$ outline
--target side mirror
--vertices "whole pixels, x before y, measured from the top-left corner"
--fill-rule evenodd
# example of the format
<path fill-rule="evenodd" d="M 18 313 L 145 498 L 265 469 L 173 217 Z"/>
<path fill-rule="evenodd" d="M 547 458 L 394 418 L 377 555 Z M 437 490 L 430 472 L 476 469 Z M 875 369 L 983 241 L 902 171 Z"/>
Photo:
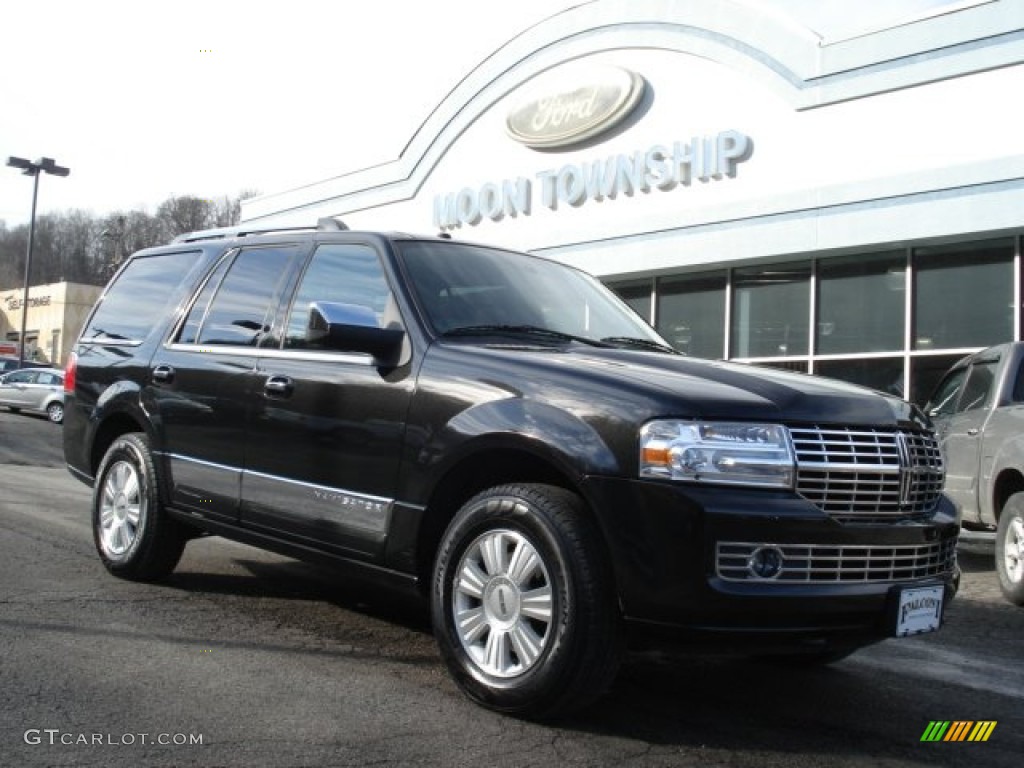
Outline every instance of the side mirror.
<path fill-rule="evenodd" d="M 308 344 L 345 352 L 356 352 L 370 354 L 379 367 L 393 367 L 398 364 L 405 337 L 404 329 L 379 328 L 375 312 L 368 306 L 330 302 L 314 302 L 310 306 L 306 335 L 306 340 Z"/>

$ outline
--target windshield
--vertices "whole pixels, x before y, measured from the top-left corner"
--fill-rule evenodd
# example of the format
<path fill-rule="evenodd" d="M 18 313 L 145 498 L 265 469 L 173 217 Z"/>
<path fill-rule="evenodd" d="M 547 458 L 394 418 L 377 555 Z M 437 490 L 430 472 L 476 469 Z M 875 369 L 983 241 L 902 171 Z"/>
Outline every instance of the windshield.
<path fill-rule="evenodd" d="M 667 344 L 634 312 L 596 279 L 582 272 L 558 263 L 519 253 L 453 243 L 410 242 L 397 244 L 417 301 L 433 330 L 440 335 L 467 335 L 471 333 L 525 332 L 544 330 L 551 337 L 620 343 L 632 341 L 668 348 Z"/>

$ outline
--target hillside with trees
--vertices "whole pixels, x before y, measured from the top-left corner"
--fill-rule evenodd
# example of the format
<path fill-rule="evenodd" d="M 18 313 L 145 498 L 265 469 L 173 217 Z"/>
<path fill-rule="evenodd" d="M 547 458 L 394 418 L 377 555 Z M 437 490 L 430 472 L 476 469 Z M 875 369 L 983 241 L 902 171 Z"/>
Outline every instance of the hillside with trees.
<path fill-rule="evenodd" d="M 172 197 L 161 203 L 153 214 L 141 210 L 121 211 L 98 217 L 90 212 L 76 209 L 37 216 L 30 283 L 38 285 L 65 281 L 96 285 L 104 285 L 119 264 L 128 256 L 141 248 L 168 243 L 178 234 L 214 227 L 230 226 L 239 222 L 241 201 L 257 194 L 247 190 L 232 198 L 207 199 L 191 196 Z M 0 220 L 0 291 L 24 285 L 24 266 L 29 234 L 29 224 L 9 228 Z"/>

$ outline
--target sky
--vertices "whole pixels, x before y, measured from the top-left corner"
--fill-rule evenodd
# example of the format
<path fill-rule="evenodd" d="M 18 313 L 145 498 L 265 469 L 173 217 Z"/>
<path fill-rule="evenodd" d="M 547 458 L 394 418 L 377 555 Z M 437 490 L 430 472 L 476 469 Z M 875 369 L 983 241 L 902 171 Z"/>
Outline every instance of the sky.
<path fill-rule="evenodd" d="M 419 126 L 464 76 L 503 44 L 531 26 L 584 0 L 273 0 L 7 0 L 0 16 L 5 31 L 0 44 L 0 161 L 12 155 L 34 160 L 46 156 L 71 169 L 69 177 L 42 176 L 37 213 L 82 209 L 99 216 L 140 208 L 153 212 L 158 204 L 171 196 L 233 197 L 244 191 L 278 192 L 396 159 Z M 763 0 L 796 15 L 827 38 L 900 13 L 925 12 L 952 0 Z M 28 222 L 31 208 L 31 178 L 0 165 L 0 219 L 10 227 Z"/>
<path fill-rule="evenodd" d="M 80 207 L 101 216 L 119 209 L 145 208 L 151 212 L 167 197 L 190 194 L 202 197 L 234 196 L 244 190 L 276 192 L 396 158 L 429 113 L 463 77 L 510 38 L 561 9 L 579 3 L 556 0 L 517 0 L 511 3 L 474 0 L 318 0 L 170 0 L 8 0 L 0 16 L 5 31 L 0 42 L 0 159 L 51 157 L 72 171 L 66 178 L 45 175 L 40 179 L 38 214 Z M 29 221 L 33 181 L 15 169 L 0 166 L 0 218 L 10 227 Z"/>

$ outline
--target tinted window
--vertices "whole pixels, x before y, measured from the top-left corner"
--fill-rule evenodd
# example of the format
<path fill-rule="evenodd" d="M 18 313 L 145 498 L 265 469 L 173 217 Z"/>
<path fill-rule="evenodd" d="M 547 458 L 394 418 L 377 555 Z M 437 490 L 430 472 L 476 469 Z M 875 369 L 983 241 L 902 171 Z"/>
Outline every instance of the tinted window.
<path fill-rule="evenodd" d="M 211 301 L 232 259 L 225 257 L 204 285 L 187 316 L 177 337 L 179 343 L 191 344 L 197 341 L 200 328 L 204 320 Z"/>
<path fill-rule="evenodd" d="M 384 327 L 388 322 L 385 317 L 391 295 L 382 267 L 374 251 L 366 246 L 351 244 L 325 244 L 317 248 L 302 279 L 290 314 L 284 345 L 289 348 L 316 347 L 307 343 L 305 337 L 310 305 L 316 302 L 330 302 L 367 307 L 377 316 L 379 326 Z"/>
<path fill-rule="evenodd" d="M 518 253 L 450 243 L 408 242 L 399 245 L 411 286 L 432 328 L 440 334 L 490 326 L 532 326 L 557 332 L 596 339 L 629 337 L 661 342 L 654 331 L 609 290 L 590 276 L 561 264 Z"/>
<path fill-rule="evenodd" d="M 35 382 L 38 374 L 34 371 L 23 370 L 25 371 L 17 371 L 10 374 L 5 378 L 5 383 L 10 384 L 27 384 Z"/>
<path fill-rule="evenodd" d="M 217 291 L 202 323 L 198 343 L 212 345 L 237 345 L 254 346 L 269 329 L 270 315 L 273 301 L 295 249 L 290 247 L 246 248 L 239 253 Z"/>
<path fill-rule="evenodd" d="M 177 287 L 200 255 L 198 250 L 137 258 L 129 263 L 103 298 L 81 338 L 108 341 L 142 341 L 153 327 L 169 310 Z"/>

